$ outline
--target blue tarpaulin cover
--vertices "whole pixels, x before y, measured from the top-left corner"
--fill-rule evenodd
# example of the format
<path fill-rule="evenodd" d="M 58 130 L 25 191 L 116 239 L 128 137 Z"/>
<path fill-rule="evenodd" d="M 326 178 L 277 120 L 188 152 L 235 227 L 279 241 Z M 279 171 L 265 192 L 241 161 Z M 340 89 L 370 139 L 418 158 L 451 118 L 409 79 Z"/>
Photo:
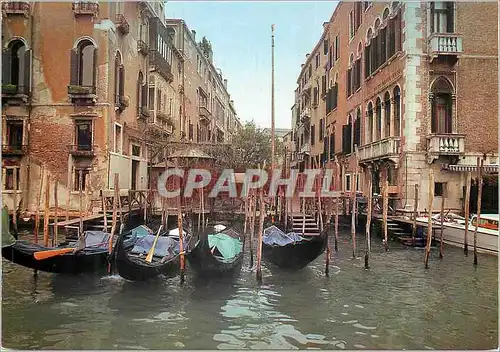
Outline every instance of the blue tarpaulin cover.
<path fill-rule="evenodd" d="M 180 251 L 179 241 L 171 237 L 160 236 L 155 247 L 154 256 L 170 258 L 178 254 Z M 135 254 L 142 254 L 146 255 L 152 247 L 156 236 L 154 235 L 146 235 L 137 241 L 131 252 Z M 184 240 L 184 249 L 186 246 Z"/>
<path fill-rule="evenodd" d="M 273 245 L 284 246 L 295 242 L 299 242 L 305 239 L 297 233 L 291 232 L 286 234 L 274 225 L 264 229 L 263 242 L 268 245 Z"/>
<path fill-rule="evenodd" d="M 105 232 L 101 231 L 86 231 L 84 232 L 85 240 L 85 248 L 92 247 L 107 247 L 109 244 L 109 234 Z"/>

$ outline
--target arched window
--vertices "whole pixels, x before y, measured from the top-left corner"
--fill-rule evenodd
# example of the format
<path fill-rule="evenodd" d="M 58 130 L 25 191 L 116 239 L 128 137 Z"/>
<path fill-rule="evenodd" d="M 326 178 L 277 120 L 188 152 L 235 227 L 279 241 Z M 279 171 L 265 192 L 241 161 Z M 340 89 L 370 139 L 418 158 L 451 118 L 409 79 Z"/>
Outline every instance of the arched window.
<path fill-rule="evenodd" d="M 389 8 L 386 8 L 383 13 L 382 20 L 385 22 L 388 18 L 390 13 Z"/>
<path fill-rule="evenodd" d="M 356 114 L 355 126 L 354 133 L 354 145 L 356 145 L 359 147 L 361 144 L 361 108 L 358 108 Z"/>
<path fill-rule="evenodd" d="M 71 53 L 71 85 L 90 87 L 95 87 L 97 76 L 97 49 L 91 41 L 87 39 L 82 39 Z"/>
<path fill-rule="evenodd" d="M 139 71 L 137 85 L 137 105 L 138 113 L 140 116 L 142 111 L 141 107 L 143 106 L 142 101 L 143 103 L 143 90 L 142 88 L 144 83 L 144 79 L 142 71 Z"/>
<path fill-rule="evenodd" d="M 399 86 L 396 86 L 393 91 L 394 107 L 394 132 L 395 136 L 400 136 L 401 122 L 401 105 L 400 90 Z"/>
<path fill-rule="evenodd" d="M 448 80 L 440 76 L 434 83 L 431 90 L 433 94 L 431 106 L 432 113 L 431 132 L 434 133 L 452 133 L 452 114 L 453 110 L 452 103 L 452 98 L 453 90 Z"/>
<path fill-rule="evenodd" d="M 122 58 L 120 52 L 117 52 L 115 59 L 115 102 L 117 106 L 121 106 L 121 101 L 120 97 L 124 97 L 124 86 L 125 82 L 124 71 L 124 66 L 122 63 Z"/>
<path fill-rule="evenodd" d="M 373 105 L 371 101 L 368 105 L 367 113 L 367 117 L 368 121 L 367 126 L 368 126 L 366 136 L 366 144 L 373 142 L 373 117 Z"/>
<path fill-rule="evenodd" d="M 381 119 L 382 109 L 382 103 L 380 97 L 378 97 L 376 101 L 376 119 L 375 136 L 374 141 L 380 140 L 381 138 L 381 131 L 382 123 Z"/>
<path fill-rule="evenodd" d="M 30 83 L 30 71 L 31 57 L 30 52 L 26 47 L 25 43 L 21 40 L 17 39 L 10 42 L 7 48 L 3 51 L 2 60 L 2 84 L 13 86 L 8 88 L 4 87 L 4 93 L 24 93 L 28 95 Z"/>
<path fill-rule="evenodd" d="M 391 136 L 390 130 L 391 112 L 391 100 L 390 93 L 386 92 L 384 96 L 384 107 L 385 125 L 384 127 L 385 133 L 383 137 L 385 138 Z"/>

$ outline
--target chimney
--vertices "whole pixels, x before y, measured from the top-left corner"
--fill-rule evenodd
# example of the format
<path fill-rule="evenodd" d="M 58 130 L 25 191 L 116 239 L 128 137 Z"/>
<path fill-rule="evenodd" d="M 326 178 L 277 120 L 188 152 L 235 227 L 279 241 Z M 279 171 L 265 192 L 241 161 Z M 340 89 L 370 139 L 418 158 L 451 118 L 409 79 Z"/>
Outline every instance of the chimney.
<path fill-rule="evenodd" d="M 191 30 L 192 34 L 194 38 L 195 41 L 196 39 L 196 31 L 195 30 Z"/>
<path fill-rule="evenodd" d="M 227 79 L 224 79 L 224 85 L 227 90 Z"/>
<path fill-rule="evenodd" d="M 328 22 L 324 22 L 323 25 L 323 29 L 330 23 Z"/>

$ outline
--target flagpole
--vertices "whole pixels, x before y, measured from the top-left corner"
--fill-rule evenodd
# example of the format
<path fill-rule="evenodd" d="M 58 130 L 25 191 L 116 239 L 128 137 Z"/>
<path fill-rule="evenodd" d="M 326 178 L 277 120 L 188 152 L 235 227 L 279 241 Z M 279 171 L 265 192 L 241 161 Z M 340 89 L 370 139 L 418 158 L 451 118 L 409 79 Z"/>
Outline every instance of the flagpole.
<path fill-rule="evenodd" d="M 272 48 L 272 72 L 271 95 L 271 100 L 272 98 L 271 105 L 271 178 L 274 174 L 275 164 L 275 104 L 274 99 L 275 101 L 274 92 L 275 88 L 274 75 L 274 30 L 275 26 L 273 23 L 271 26 L 272 36 L 271 40 Z M 271 204 L 274 210 L 274 202 L 275 198 L 273 193 L 271 198 L 272 202 Z"/>

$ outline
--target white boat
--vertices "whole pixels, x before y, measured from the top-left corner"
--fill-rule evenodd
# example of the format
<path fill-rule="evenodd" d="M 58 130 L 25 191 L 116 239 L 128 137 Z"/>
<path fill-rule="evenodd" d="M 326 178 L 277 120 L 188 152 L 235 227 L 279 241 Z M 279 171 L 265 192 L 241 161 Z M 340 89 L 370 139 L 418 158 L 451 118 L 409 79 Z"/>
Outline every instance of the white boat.
<path fill-rule="evenodd" d="M 477 231 L 477 252 L 495 255 L 498 255 L 499 229 L 498 230 L 499 214 L 481 214 Z M 464 244 L 465 224 L 465 218 L 454 214 L 450 214 L 445 217 L 443 224 L 443 242 L 453 246 L 463 248 Z M 474 247 L 474 233 L 477 223 L 477 216 L 474 214 L 469 222 L 467 238 L 468 248 L 471 252 Z M 440 215 L 438 214 L 432 217 L 434 224 L 440 224 Z M 418 217 L 416 221 L 428 223 L 428 217 Z"/>

